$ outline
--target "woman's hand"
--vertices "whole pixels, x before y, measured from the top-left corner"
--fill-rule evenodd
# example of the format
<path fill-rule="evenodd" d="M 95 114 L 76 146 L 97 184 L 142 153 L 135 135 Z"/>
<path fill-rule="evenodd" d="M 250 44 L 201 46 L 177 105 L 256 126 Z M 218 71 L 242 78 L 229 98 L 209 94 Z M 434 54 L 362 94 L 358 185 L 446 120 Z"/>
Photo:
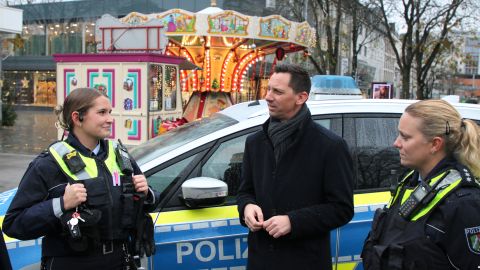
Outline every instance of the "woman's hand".
<path fill-rule="evenodd" d="M 142 193 L 140 192 L 142 192 L 146 195 L 148 195 L 148 190 L 149 190 L 147 181 L 144 175 L 142 174 L 140 175 L 133 175 L 132 178 L 133 183 L 135 187 L 136 192 Z"/>
<path fill-rule="evenodd" d="M 63 197 L 64 205 L 64 210 L 68 210 L 72 209 L 76 207 L 87 200 L 87 193 L 86 189 L 83 184 L 77 183 L 79 184 L 67 184 Z"/>

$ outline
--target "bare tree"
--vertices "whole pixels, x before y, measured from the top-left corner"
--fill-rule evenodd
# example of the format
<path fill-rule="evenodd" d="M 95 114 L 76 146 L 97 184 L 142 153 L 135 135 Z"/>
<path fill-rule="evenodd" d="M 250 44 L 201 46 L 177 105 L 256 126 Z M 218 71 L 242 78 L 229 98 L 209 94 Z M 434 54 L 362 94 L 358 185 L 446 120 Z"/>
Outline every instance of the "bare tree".
<path fill-rule="evenodd" d="M 345 9 L 345 13 L 351 15 L 351 35 L 352 47 L 351 45 L 352 53 L 352 71 L 351 73 L 353 77 L 357 77 L 358 60 L 358 56 L 363 48 L 367 45 L 385 36 L 386 32 L 382 25 L 378 10 L 375 10 L 372 4 L 368 2 L 361 2 L 357 0 L 346 1 Z"/>
<path fill-rule="evenodd" d="M 450 33 L 461 25 L 462 21 L 471 16 L 467 12 L 474 10 L 475 0 L 402 0 L 401 2 L 396 0 L 372 0 L 380 9 L 383 20 L 384 27 L 389 30 L 387 34 L 388 39 L 393 48 L 402 77 L 402 98 L 410 98 L 410 94 L 409 90 L 411 79 L 412 70 L 416 71 L 414 76 L 416 84 L 416 95 L 417 99 L 425 99 L 424 93 L 426 85 L 426 80 L 436 58 L 446 47 L 446 41 Z M 390 28 L 391 23 L 400 20 L 405 28 L 405 33 L 400 37 L 401 47 L 399 50 L 395 45 L 394 29 Z"/>

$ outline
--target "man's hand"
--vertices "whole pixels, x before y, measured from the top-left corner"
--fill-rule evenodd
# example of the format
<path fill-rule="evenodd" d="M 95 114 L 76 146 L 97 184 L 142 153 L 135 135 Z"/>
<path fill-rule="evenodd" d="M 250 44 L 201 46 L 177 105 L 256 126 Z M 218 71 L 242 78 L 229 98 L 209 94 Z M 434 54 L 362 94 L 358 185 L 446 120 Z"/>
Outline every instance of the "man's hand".
<path fill-rule="evenodd" d="M 264 220 L 263 219 L 263 213 L 261 209 L 258 205 L 252 204 L 247 204 L 247 205 L 244 210 L 244 220 L 247 226 L 250 230 L 250 231 L 255 232 L 262 229 Z"/>
<path fill-rule="evenodd" d="M 148 190 L 149 190 L 147 181 L 144 175 L 142 174 L 138 175 L 136 175 L 132 176 L 132 181 L 135 187 L 136 192 L 142 193 L 140 192 L 142 192 L 146 195 L 148 195 Z"/>
<path fill-rule="evenodd" d="M 65 188 L 64 195 L 63 194 L 64 209 L 67 210 L 72 209 L 76 207 L 87 200 L 87 193 L 86 189 L 83 184 L 79 183 L 77 184 L 71 184 L 73 185 L 68 184 Z"/>
<path fill-rule="evenodd" d="M 263 227 L 272 237 L 277 238 L 278 238 L 287 234 L 291 232 L 291 224 L 288 216 L 286 215 L 278 215 L 280 216 L 276 216 L 272 217 L 263 223 Z"/>

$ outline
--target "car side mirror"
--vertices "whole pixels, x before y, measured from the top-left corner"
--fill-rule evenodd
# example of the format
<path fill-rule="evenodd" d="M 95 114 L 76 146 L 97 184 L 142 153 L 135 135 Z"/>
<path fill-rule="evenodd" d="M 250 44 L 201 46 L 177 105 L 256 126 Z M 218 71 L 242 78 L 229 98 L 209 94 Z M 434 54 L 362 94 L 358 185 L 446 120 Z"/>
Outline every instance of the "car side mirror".
<path fill-rule="evenodd" d="M 182 192 L 182 198 L 186 206 L 192 208 L 199 208 L 215 206 L 221 205 L 225 203 L 228 192 L 228 185 L 224 182 L 220 180 L 208 177 L 197 177 L 185 181 L 181 186 Z"/>

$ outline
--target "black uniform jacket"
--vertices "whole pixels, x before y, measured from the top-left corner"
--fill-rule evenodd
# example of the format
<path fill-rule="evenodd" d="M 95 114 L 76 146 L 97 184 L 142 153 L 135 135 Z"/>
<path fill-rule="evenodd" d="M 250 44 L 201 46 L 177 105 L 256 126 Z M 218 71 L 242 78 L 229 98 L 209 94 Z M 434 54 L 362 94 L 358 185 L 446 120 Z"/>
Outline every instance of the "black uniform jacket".
<path fill-rule="evenodd" d="M 11 237 L 23 240 L 35 239 L 44 236 L 42 243 L 42 256 L 63 256 L 76 254 L 67 243 L 66 232 L 59 219 L 54 213 L 52 199 L 60 197 L 63 211 L 63 196 L 68 180 L 50 153 L 45 151 L 32 161 L 26 171 L 20 183 L 16 194 L 6 214 L 3 225 L 4 232 Z M 105 139 L 100 141 L 100 150 L 96 156 L 80 143 L 71 132 L 65 141 L 85 156 L 95 158 L 99 172 L 98 176 L 104 177 L 112 198 L 112 205 L 108 205 L 100 209 L 102 213 L 102 217 L 99 223 L 102 240 L 127 239 L 127 232 L 119 227 L 122 209 L 121 198 L 121 186 L 113 186 L 112 176 L 104 163 L 108 153 L 108 143 Z M 153 211 L 159 201 L 159 193 L 150 190 L 149 198 L 154 204 L 145 204 L 145 211 Z M 132 160 L 135 175 L 142 173 L 137 164 Z"/>
<path fill-rule="evenodd" d="M 451 269 L 477 269 L 480 264 L 480 188 L 476 185 L 463 185 L 448 196 L 431 214 L 426 222 L 425 231 L 426 237 L 440 248 L 446 255 L 451 265 Z M 446 158 L 439 163 L 429 174 L 426 178 L 427 181 L 448 168 L 455 168 L 457 161 L 452 158 Z M 411 178 L 410 186 L 416 186 L 418 182 L 418 173 Z M 419 260 L 428 261 L 429 258 L 418 254 Z"/>
<path fill-rule="evenodd" d="M 330 238 L 330 231 L 347 223 L 353 216 L 353 186 L 352 163 L 347 146 L 343 139 L 308 118 L 302 122 L 292 145 L 276 164 L 272 144 L 267 135 L 268 121 L 264 124 L 263 130 L 248 137 L 246 142 L 242 173 L 243 178 L 238 193 L 238 206 L 241 222 L 244 226 L 244 207 L 251 202 L 261 207 L 265 220 L 276 215 L 288 215 L 291 223 L 291 233 L 277 239 L 272 238 L 265 230 L 249 233 L 248 240 L 249 249 L 248 260 L 248 269 L 331 269 Z"/>

